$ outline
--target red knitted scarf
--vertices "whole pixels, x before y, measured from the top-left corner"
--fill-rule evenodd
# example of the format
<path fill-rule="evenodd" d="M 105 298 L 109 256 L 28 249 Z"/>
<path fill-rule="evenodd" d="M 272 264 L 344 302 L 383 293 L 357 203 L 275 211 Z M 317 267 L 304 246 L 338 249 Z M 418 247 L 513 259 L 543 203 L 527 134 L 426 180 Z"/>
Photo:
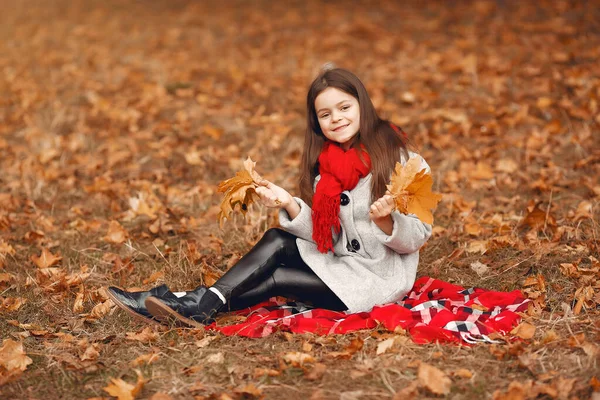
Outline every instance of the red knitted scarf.
<path fill-rule="evenodd" d="M 326 142 L 318 159 L 319 163 L 320 180 L 317 184 L 313 200 L 312 214 L 313 228 L 313 238 L 318 246 L 318 250 L 323 253 L 333 249 L 333 240 L 331 228 L 334 228 L 335 233 L 340 233 L 340 222 L 338 217 L 340 208 L 340 196 L 343 190 L 351 190 L 357 185 L 358 181 L 369 173 L 371 166 L 370 156 L 363 149 L 362 154 L 364 161 L 359 158 L 357 150 L 353 148 L 346 151 L 331 142 Z"/>

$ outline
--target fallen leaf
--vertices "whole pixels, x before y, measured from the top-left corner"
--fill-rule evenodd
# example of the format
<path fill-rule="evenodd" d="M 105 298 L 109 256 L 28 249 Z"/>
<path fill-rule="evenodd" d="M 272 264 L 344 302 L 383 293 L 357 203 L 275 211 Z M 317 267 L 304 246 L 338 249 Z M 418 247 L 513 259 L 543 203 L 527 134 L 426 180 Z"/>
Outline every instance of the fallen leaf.
<path fill-rule="evenodd" d="M 17 342 L 10 339 L 4 339 L 0 350 L 0 365 L 10 372 L 15 371 L 23 371 L 34 361 L 26 355 L 23 346 L 22 342 Z"/>
<path fill-rule="evenodd" d="M 31 259 L 38 268 L 42 269 L 50 267 L 56 265 L 63 258 L 53 254 L 46 248 L 44 248 L 39 256 L 33 255 L 32 254 Z"/>
<path fill-rule="evenodd" d="M 5 297 L 7 298 L 0 297 L 0 312 L 12 312 L 16 311 L 20 309 L 22 305 L 26 303 L 26 299 L 21 297 Z"/>
<path fill-rule="evenodd" d="M 536 328 L 532 325 L 526 322 L 522 322 L 510 332 L 512 334 L 519 337 L 523 339 L 530 339 L 534 336 Z"/>
<path fill-rule="evenodd" d="M 114 220 L 110 222 L 107 234 L 104 238 L 104 240 L 110 243 L 116 244 L 120 244 L 124 243 L 127 239 L 128 235 L 127 231 L 119 224 L 120 223 Z"/>
<path fill-rule="evenodd" d="M 136 370 L 136 374 L 138 375 L 138 379 L 135 385 L 130 384 L 123 380 L 118 378 L 111 378 L 111 384 L 110 384 L 102 389 L 112 396 L 117 397 L 118 400 L 134 400 L 141 390 L 145 382 L 141 373 L 139 370 Z"/>
<path fill-rule="evenodd" d="M 221 364 L 224 362 L 224 355 L 222 352 L 218 352 L 210 355 L 205 358 L 206 363 Z"/>
<path fill-rule="evenodd" d="M 472 240 L 474 241 L 470 241 L 466 249 L 467 253 L 479 253 L 484 254 L 487 252 L 488 248 L 488 241 L 486 240 Z"/>
<path fill-rule="evenodd" d="M 144 364 L 148 364 L 148 365 L 154 362 L 159 358 L 159 354 L 157 353 L 151 352 L 153 353 L 144 354 L 131 361 L 130 364 L 132 367 L 136 367 L 141 365 Z"/>
<path fill-rule="evenodd" d="M 82 361 L 91 360 L 91 361 L 96 360 L 99 356 L 100 354 L 98 350 L 98 345 L 96 344 L 92 344 L 87 347 L 85 351 L 80 358 Z"/>
<path fill-rule="evenodd" d="M 83 310 L 84 293 L 82 289 L 77 293 L 73 306 L 72 311 L 77 314 L 82 312 Z"/>
<path fill-rule="evenodd" d="M 311 380 L 318 380 L 322 378 L 327 369 L 327 365 L 320 363 L 316 363 L 310 371 L 305 376 L 306 379 Z"/>
<path fill-rule="evenodd" d="M 421 363 L 418 368 L 418 378 L 419 384 L 435 394 L 440 394 L 444 395 L 450 392 L 452 381 L 443 371 L 435 367 L 425 363 Z"/>
<path fill-rule="evenodd" d="M 488 266 L 478 261 L 477 261 L 470 264 L 471 269 L 475 272 L 476 272 L 478 276 L 482 277 L 482 276 L 486 275 L 489 270 Z"/>
<path fill-rule="evenodd" d="M 104 317 L 110 310 L 114 305 L 114 303 L 110 300 L 106 300 L 105 302 L 99 303 L 95 306 L 93 307 L 88 316 L 89 318 L 96 319 L 100 319 Z"/>
<path fill-rule="evenodd" d="M 531 381 L 527 381 L 524 385 L 517 381 L 512 381 L 509 385 L 508 390 L 505 392 L 498 390 L 495 391 L 492 396 L 493 400 L 525 400 L 529 397 L 529 393 L 531 389 L 532 385 Z"/>
<path fill-rule="evenodd" d="M 453 372 L 452 376 L 457 376 L 463 378 L 469 379 L 473 377 L 473 373 L 470 370 L 462 368 Z"/>
<path fill-rule="evenodd" d="M 399 391 L 395 393 L 392 400 L 397 400 L 414 399 L 418 398 L 419 393 L 418 389 L 419 385 L 419 380 L 414 380 L 409 384 L 403 388 Z"/>
<path fill-rule="evenodd" d="M 281 375 L 281 371 L 265 368 L 255 368 L 253 375 L 254 378 L 256 379 L 262 376 L 277 376 Z"/>
<path fill-rule="evenodd" d="M 238 388 L 234 389 L 234 392 L 240 394 L 244 399 L 249 398 L 262 398 L 263 396 L 262 391 L 256 387 L 252 382 L 248 384 Z"/>
<path fill-rule="evenodd" d="M 150 284 L 154 283 L 158 280 L 164 277 L 164 272 L 160 271 L 154 271 L 149 277 L 144 279 L 143 282 L 145 284 Z"/>
<path fill-rule="evenodd" d="M 546 227 L 549 227 L 552 231 L 557 225 L 556 220 L 551 212 L 543 210 L 539 208 L 539 204 L 536 204 L 523 220 L 522 225 L 527 225 L 533 230 L 540 231 Z"/>
<path fill-rule="evenodd" d="M 553 330 L 549 330 L 545 332 L 542 339 L 542 343 L 545 344 L 558 340 L 559 338 L 558 334 Z"/>
<path fill-rule="evenodd" d="M 442 195 L 431 191 L 433 180 L 430 174 L 427 173 L 425 169 L 421 169 L 422 158 L 419 156 L 411 158 L 404 166 L 397 161 L 390 183 L 387 187 L 392 194 L 395 200 L 397 210 L 405 214 L 415 214 L 422 221 L 429 224 L 433 224 L 433 217 L 432 210 L 436 208 L 438 202 L 442 199 Z"/>
<path fill-rule="evenodd" d="M 151 327 L 145 327 L 142 331 L 137 333 L 132 332 L 128 332 L 127 331 L 126 336 L 128 340 L 134 340 L 146 343 L 152 342 L 157 340 L 158 339 L 158 335 L 157 333 L 153 331 Z"/>
<path fill-rule="evenodd" d="M 384 353 L 388 350 L 393 347 L 395 339 L 394 337 L 387 339 L 379 343 L 377 346 L 376 354 L 379 355 Z"/>
<path fill-rule="evenodd" d="M 173 398 L 169 395 L 165 393 L 159 392 L 157 392 L 148 399 L 151 400 L 173 400 Z"/>
<path fill-rule="evenodd" d="M 218 337 L 214 336 L 205 336 L 205 337 L 195 343 L 197 347 L 202 348 L 206 346 L 216 339 Z"/>
<path fill-rule="evenodd" d="M 305 363 L 314 363 L 315 359 L 310 355 L 305 353 L 297 352 L 289 352 L 282 356 L 282 359 L 288 363 L 292 364 L 294 366 L 301 366 Z"/>

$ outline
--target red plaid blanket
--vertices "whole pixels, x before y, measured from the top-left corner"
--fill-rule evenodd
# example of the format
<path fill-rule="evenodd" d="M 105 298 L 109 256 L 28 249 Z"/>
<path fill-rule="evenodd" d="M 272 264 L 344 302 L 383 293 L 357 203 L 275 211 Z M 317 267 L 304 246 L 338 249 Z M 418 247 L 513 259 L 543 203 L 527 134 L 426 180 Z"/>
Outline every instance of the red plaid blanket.
<path fill-rule="evenodd" d="M 225 326 L 210 325 L 206 328 L 216 330 L 228 336 L 265 337 L 278 330 L 283 330 L 298 333 L 310 332 L 321 335 L 340 333 L 373 328 L 380 325 L 392 331 L 398 327 L 408 331 L 415 343 L 444 342 L 466 343 L 487 342 L 495 342 L 487 336 L 494 331 L 506 335 L 520 320 L 519 312 L 527 311 L 529 300 L 524 298 L 518 290 L 510 292 L 498 292 L 477 288 L 466 289 L 462 287 L 428 277 L 422 277 L 415 282 L 412 291 L 408 293 L 402 301 L 375 307 L 370 311 L 352 314 L 321 309 L 312 309 L 301 303 L 281 301 L 275 298 L 248 309 L 235 312 L 235 314 L 248 317 L 243 322 Z"/>

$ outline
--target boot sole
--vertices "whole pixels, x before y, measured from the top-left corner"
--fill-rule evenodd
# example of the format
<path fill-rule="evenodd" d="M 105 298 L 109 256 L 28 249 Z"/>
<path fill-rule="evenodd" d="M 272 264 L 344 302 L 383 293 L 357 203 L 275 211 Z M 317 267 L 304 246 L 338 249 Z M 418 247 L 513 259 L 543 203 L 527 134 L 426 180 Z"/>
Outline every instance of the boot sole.
<path fill-rule="evenodd" d="M 163 323 L 172 324 L 181 327 L 204 329 L 205 325 L 183 316 L 156 298 L 151 296 L 145 300 L 145 304 L 148 311 L 152 316 Z"/>
<path fill-rule="evenodd" d="M 124 304 L 108 290 L 106 290 L 107 295 L 116 306 L 125 311 L 131 316 L 138 320 L 146 323 L 150 323 L 156 325 L 160 325 L 160 322 L 155 319 L 149 318 L 142 315 L 134 311 Z"/>

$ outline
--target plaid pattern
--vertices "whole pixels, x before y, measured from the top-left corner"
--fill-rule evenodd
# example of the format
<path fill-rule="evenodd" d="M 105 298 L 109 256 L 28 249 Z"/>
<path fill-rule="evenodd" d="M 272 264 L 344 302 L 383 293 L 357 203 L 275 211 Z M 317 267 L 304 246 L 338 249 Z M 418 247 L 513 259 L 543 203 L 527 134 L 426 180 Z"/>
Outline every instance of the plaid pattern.
<path fill-rule="evenodd" d="M 520 320 L 519 312 L 527 311 L 529 300 L 524 298 L 518 290 L 510 292 L 498 292 L 477 288 L 466 289 L 462 287 L 428 277 L 422 277 L 416 281 L 411 291 L 399 302 L 374 307 L 371 311 L 352 314 L 308 307 L 302 303 L 282 301 L 275 298 L 248 309 L 234 312 L 238 315 L 247 316 L 244 322 L 226 326 L 211 325 L 206 328 L 219 331 L 226 335 L 234 335 L 250 337 L 265 337 L 278 330 L 283 330 L 298 333 L 310 332 L 321 335 L 345 333 L 362 329 L 369 329 L 380 325 L 391 331 L 399 327 L 408 331 L 415 343 L 446 342 L 473 344 L 479 342 L 495 342 L 488 337 L 493 331 L 506 335 Z"/>

